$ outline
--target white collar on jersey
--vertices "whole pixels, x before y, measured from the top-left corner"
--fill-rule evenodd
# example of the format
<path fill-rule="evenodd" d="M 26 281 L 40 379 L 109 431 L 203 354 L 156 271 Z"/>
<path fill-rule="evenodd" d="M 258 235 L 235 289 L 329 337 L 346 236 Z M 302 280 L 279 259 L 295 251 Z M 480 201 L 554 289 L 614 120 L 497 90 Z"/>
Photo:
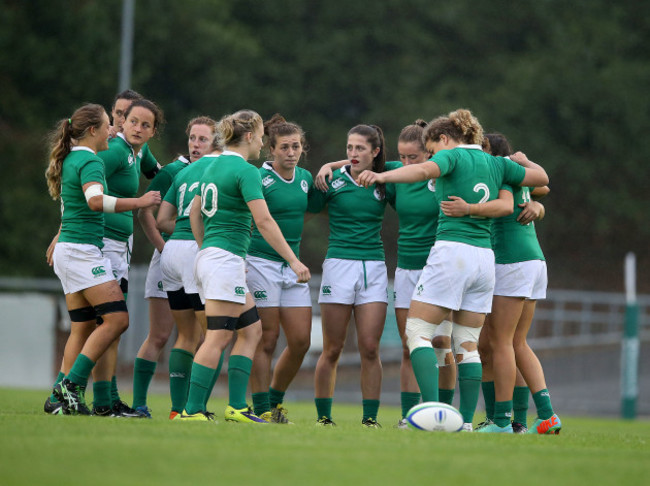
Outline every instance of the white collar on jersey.
<path fill-rule="evenodd" d="M 348 178 L 352 183 L 358 187 L 361 187 L 355 180 L 352 176 L 349 170 L 351 166 L 349 165 L 345 165 L 340 169 L 342 174 L 343 174 L 348 177 Z"/>
<path fill-rule="evenodd" d="M 480 145 L 476 144 L 461 144 L 456 147 L 457 148 L 467 149 L 474 150 L 481 150 L 482 152 L 482 148 Z"/>
<path fill-rule="evenodd" d="M 187 165 L 191 163 L 190 159 L 182 155 L 179 155 L 176 160 L 180 161 L 183 163 Z"/>
<path fill-rule="evenodd" d="M 71 148 L 71 151 L 86 151 L 96 154 L 96 152 L 89 147 L 85 146 L 75 146 Z"/>
<path fill-rule="evenodd" d="M 117 137 L 121 138 L 127 145 L 130 149 L 134 156 L 136 155 L 132 146 L 127 140 L 123 132 L 118 132 L 116 136 Z M 139 153 L 143 152 L 142 151 L 142 149 L 141 149 Z"/>
<path fill-rule="evenodd" d="M 230 156 L 237 156 L 245 160 L 246 160 L 241 154 L 233 151 L 228 150 L 224 150 L 221 155 Z"/>
<path fill-rule="evenodd" d="M 282 181 L 288 184 L 290 184 L 294 182 L 295 178 L 295 169 L 292 178 L 288 180 L 283 177 L 273 168 L 272 163 L 271 161 L 265 161 L 262 166 L 263 168 L 272 172 Z"/>

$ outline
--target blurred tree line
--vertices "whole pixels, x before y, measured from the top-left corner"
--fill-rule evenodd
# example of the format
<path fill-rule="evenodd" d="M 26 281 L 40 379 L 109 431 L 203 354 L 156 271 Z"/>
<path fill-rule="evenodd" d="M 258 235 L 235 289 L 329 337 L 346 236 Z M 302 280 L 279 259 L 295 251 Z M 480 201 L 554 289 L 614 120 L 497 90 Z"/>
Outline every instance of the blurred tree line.
<path fill-rule="evenodd" d="M 436 2 L 431 0 L 285 1 L 238 0 L 136 0 L 132 88 L 158 103 L 165 111 L 168 124 L 151 146 L 159 161 L 165 163 L 186 150 L 185 124 L 191 117 L 204 114 L 217 118 L 241 108 L 253 108 L 266 118 L 277 112 L 305 128 L 310 146 L 304 165 L 315 174 L 321 163 L 345 157 L 346 130 L 359 123 L 375 123 L 384 129 L 391 159 L 397 159 L 396 140 L 401 128 L 419 118 L 430 119 L 460 107 L 471 108 L 486 130 L 506 133 L 514 147 L 545 166 L 551 178 L 551 194 L 545 201 L 547 218 L 536 226 L 549 263 L 550 287 L 616 290 L 622 289 L 622 258 L 627 251 L 636 251 L 640 267 L 639 290 L 650 292 L 647 215 L 650 205 L 645 186 L 650 187 L 649 155 L 644 141 L 650 131 L 650 3 L 624 0 L 618 2 L 545 0 L 514 2 L 508 0 Z M 122 1 L 64 0 L 36 1 L 3 0 L 0 21 L 0 212 L 3 232 L 0 242 L 0 275 L 45 276 L 53 274 L 44 262 L 44 252 L 59 223 L 59 204 L 49 199 L 43 174 L 47 164 L 47 132 L 83 102 L 99 102 L 109 109 L 117 89 Z M 314 272 L 319 270 L 326 247 L 326 226 L 319 220 L 307 224 L 302 254 Z M 389 268 L 395 265 L 396 217 L 389 208 L 384 230 Z M 136 229 L 135 262 L 147 262 L 152 249 Z"/>

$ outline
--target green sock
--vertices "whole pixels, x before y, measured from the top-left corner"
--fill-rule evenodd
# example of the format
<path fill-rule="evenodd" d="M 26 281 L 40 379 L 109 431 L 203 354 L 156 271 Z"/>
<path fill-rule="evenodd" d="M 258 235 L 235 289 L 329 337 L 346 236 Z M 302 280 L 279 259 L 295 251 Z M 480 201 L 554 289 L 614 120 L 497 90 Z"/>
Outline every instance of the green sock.
<path fill-rule="evenodd" d="M 543 420 L 549 419 L 554 413 L 551 403 L 549 390 L 543 389 L 533 395 L 533 400 L 536 406 L 537 412 L 538 417 Z"/>
<path fill-rule="evenodd" d="M 507 401 L 496 401 L 495 406 L 494 423 L 498 426 L 503 428 L 510 424 L 512 416 L 512 411 L 513 403 L 512 399 Z"/>
<path fill-rule="evenodd" d="M 527 427 L 527 416 L 530 392 L 528 387 L 519 387 L 515 386 L 513 394 L 513 421 L 521 424 Z"/>
<path fill-rule="evenodd" d="M 213 376 L 208 390 L 205 397 L 205 401 L 202 410 L 207 410 L 207 403 L 212 393 L 212 391 L 220 375 L 220 374 L 224 359 L 224 353 L 222 352 L 215 372 Z"/>
<path fill-rule="evenodd" d="M 64 372 L 59 371 L 59 372 L 53 386 L 53 388 L 62 381 L 65 376 Z M 59 400 L 55 397 L 53 391 L 50 396 L 50 402 L 55 403 Z"/>
<path fill-rule="evenodd" d="M 114 375 L 111 380 L 111 396 L 112 402 L 113 404 L 121 400 L 118 390 L 116 376 Z"/>
<path fill-rule="evenodd" d="M 485 405 L 486 419 L 489 420 L 493 420 L 495 411 L 495 390 L 494 381 L 486 381 L 481 383 Z"/>
<path fill-rule="evenodd" d="M 447 389 L 439 388 L 438 393 L 439 391 L 439 401 L 446 404 L 450 405 L 452 404 L 455 392 L 455 389 Z"/>
<path fill-rule="evenodd" d="M 376 399 L 362 399 L 363 413 L 363 420 L 370 419 L 377 420 L 378 411 L 380 403 L 380 400 Z"/>
<path fill-rule="evenodd" d="M 133 388 L 133 408 L 142 407 L 146 406 L 147 394 L 150 383 L 154 375 L 157 364 L 155 361 L 151 361 L 136 357 L 134 365 Z"/>
<path fill-rule="evenodd" d="M 401 404 L 402 418 L 405 418 L 409 410 L 420 403 L 421 394 L 416 392 L 401 392 Z"/>
<path fill-rule="evenodd" d="M 271 387 L 269 387 L 269 398 L 271 410 L 277 407 L 277 405 L 282 404 L 284 399 L 285 393 L 284 391 L 280 391 L 275 389 Z"/>
<path fill-rule="evenodd" d="M 111 383 L 108 381 L 97 381 L 93 383 L 93 403 L 94 407 L 111 407 L 112 403 L 111 394 Z"/>
<path fill-rule="evenodd" d="M 317 418 L 319 419 L 325 417 L 332 420 L 331 409 L 332 411 L 333 398 L 315 398 L 315 403 L 317 410 Z"/>
<path fill-rule="evenodd" d="M 67 379 L 78 385 L 79 385 L 85 388 L 87 386 L 88 378 L 95 364 L 91 359 L 82 354 L 79 354 L 74 363 L 70 371 L 67 376 Z"/>
<path fill-rule="evenodd" d="M 229 405 L 236 409 L 242 409 L 247 407 L 246 398 L 246 392 L 252 367 L 252 359 L 239 355 L 231 355 L 229 359 L 228 378 L 229 400 Z"/>
<path fill-rule="evenodd" d="M 184 409 L 187 401 L 190 379 L 190 375 L 192 371 L 193 354 L 185 350 L 178 348 L 173 348 L 170 353 L 169 362 L 170 393 L 172 405 L 171 410 L 181 413 Z"/>
<path fill-rule="evenodd" d="M 269 394 L 268 392 L 262 392 L 258 393 L 253 393 L 252 396 L 253 406 L 255 415 L 259 416 L 264 413 L 270 411 Z"/>
<path fill-rule="evenodd" d="M 422 395 L 422 400 L 425 402 L 433 401 L 435 402 L 439 401 L 438 390 L 438 378 L 437 359 L 433 347 L 419 347 L 411 352 L 411 361 L 414 373 Z"/>
<path fill-rule="evenodd" d="M 464 423 L 472 423 L 478 401 L 481 385 L 482 368 L 481 363 L 462 363 L 458 365 L 458 372 L 460 399 L 460 405 L 459 410 L 463 417 Z"/>
<path fill-rule="evenodd" d="M 187 401 L 185 409 L 188 414 L 192 414 L 205 410 L 205 405 L 209 388 L 216 370 L 199 364 L 194 362 L 191 367 L 191 371 L 190 384 Z"/>

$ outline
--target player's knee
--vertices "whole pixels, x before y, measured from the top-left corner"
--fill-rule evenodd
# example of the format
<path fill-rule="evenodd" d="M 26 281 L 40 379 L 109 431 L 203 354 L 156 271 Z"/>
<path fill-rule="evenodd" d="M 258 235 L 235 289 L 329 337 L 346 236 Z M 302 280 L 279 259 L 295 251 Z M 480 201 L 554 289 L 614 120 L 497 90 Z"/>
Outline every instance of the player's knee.
<path fill-rule="evenodd" d="M 411 354 L 416 349 L 422 347 L 432 347 L 431 341 L 435 335 L 436 330 L 438 326 L 436 324 L 430 323 L 418 318 L 412 318 L 408 317 L 406 325 L 405 333 L 407 340 L 407 345 Z"/>
<path fill-rule="evenodd" d="M 458 363 L 460 364 L 475 363 L 480 363 L 481 361 L 477 348 L 481 327 L 476 328 L 465 326 L 454 323 L 453 326 L 454 353 L 456 354 Z"/>
<path fill-rule="evenodd" d="M 338 360 L 343 350 L 344 344 L 343 342 L 329 342 L 326 344 L 324 344 L 322 353 L 324 358 L 328 361 L 335 364 Z"/>
<path fill-rule="evenodd" d="M 291 353 L 298 356 L 304 356 L 308 351 L 311 345 L 311 336 L 308 334 L 304 334 L 306 335 L 299 336 L 292 339 L 288 340 L 288 347 Z"/>

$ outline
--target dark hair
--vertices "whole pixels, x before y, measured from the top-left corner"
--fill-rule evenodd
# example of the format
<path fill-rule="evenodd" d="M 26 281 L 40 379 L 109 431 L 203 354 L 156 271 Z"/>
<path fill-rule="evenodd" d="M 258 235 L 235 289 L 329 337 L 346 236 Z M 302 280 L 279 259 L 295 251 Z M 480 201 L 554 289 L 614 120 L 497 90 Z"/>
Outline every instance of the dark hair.
<path fill-rule="evenodd" d="M 265 148 L 268 153 L 276 146 L 277 140 L 278 137 L 294 135 L 299 135 L 303 153 L 307 153 L 307 145 L 304 131 L 300 126 L 293 122 L 287 122 L 284 117 L 277 113 L 271 117 L 271 119 L 264 122 L 264 132 L 267 137 Z"/>
<path fill-rule="evenodd" d="M 427 125 L 427 122 L 422 119 L 418 119 L 412 124 L 408 125 L 402 129 L 398 138 L 398 142 L 408 143 L 413 142 L 418 144 L 420 149 L 424 152 L 427 151 L 425 146 L 423 142 L 423 133 L 424 129 Z"/>
<path fill-rule="evenodd" d="M 116 107 L 115 106 L 118 100 L 123 99 L 132 101 L 144 99 L 144 97 L 135 91 L 130 89 L 126 89 L 116 95 L 113 102 L 112 107 Z"/>
<path fill-rule="evenodd" d="M 222 145 L 220 140 L 217 136 L 217 122 L 211 118 L 207 116 L 200 116 L 194 118 L 189 121 L 186 130 L 186 134 L 189 138 L 191 130 L 194 125 L 205 125 L 209 127 L 211 131 L 212 136 L 211 150 L 222 150 Z"/>
<path fill-rule="evenodd" d="M 159 132 L 159 128 L 165 123 L 164 115 L 161 109 L 153 102 L 149 100 L 144 99 L 140 99 L 133 102 L 125 112 L 125 120 L 127 119 L 133 108 L 138 107 L 142 107 L 150 111 L 154 116 L 154 129 Z"/>
<path fill-rule="evenodd" d="M 253 132 L 259 127 L 263 127 L 263 121 L 259 114 L 251 110 L 241 110 L 233 114 L 224 116 L 218 123 L 217 128 L 220 138 L 224 145 L 238 145 L 246 133 Z"/>
<path fill-rule="evenodd" d="M 63 162 L 65 158 L 71 151 L 74 140 L 80 140 L 84 138 L 88 130 L 92 127 L 99 128 L 102 124 L 105 111 L 101 105 L 95 104 L 86 104 L 75 111 L 70 118 L 61 120 L 56 124 L 56 128 L 50 133 L 49 140 L 50 150 L 49 163 L 45 173 L 49 193 L 54 200 L 59 198 L 61 191 L 61 175 Z"/>
<path fill-rule="evenodd" d="M 356 126 L 349 130 L 348 137 L 352 134 L 358 134 L 364 137 L 371 146 L 373 150 L 379 148 L 378 154 L 373 158 L 372 171 L 377 172 L 383 172 L 385 169 L 386 156 L 385 143 L 383 132 L 380 127 L 373 125 L 365 125 L 361 124 Z M 385 184 L 376 184 L 377 187 L 382 197 L 385 195 Z"/>
<path fill-rule="evenodd" d="M 505 157 L 511 155 L 513 152 L 511 147 L 506 137 L 499 133 L 492 133 L 484 135 L 487 142 L 487 151 L 484 147 L 484 150 L 494 156 L 500 156 Z"/>
<path fill-rule="evenodd" d="M 474 117 L 470 111 L 465 109 L 460 109 L 451 112 L 446 116 L 439 117 L 430 122 L 424 130 L 423 139 L 426 147 L 426 141 L 432 141 L 437 142 L 443 134 L 459 143 L 472 144 L 482 144 L 483 140 L 483 130 L 476 117 Z"/>

